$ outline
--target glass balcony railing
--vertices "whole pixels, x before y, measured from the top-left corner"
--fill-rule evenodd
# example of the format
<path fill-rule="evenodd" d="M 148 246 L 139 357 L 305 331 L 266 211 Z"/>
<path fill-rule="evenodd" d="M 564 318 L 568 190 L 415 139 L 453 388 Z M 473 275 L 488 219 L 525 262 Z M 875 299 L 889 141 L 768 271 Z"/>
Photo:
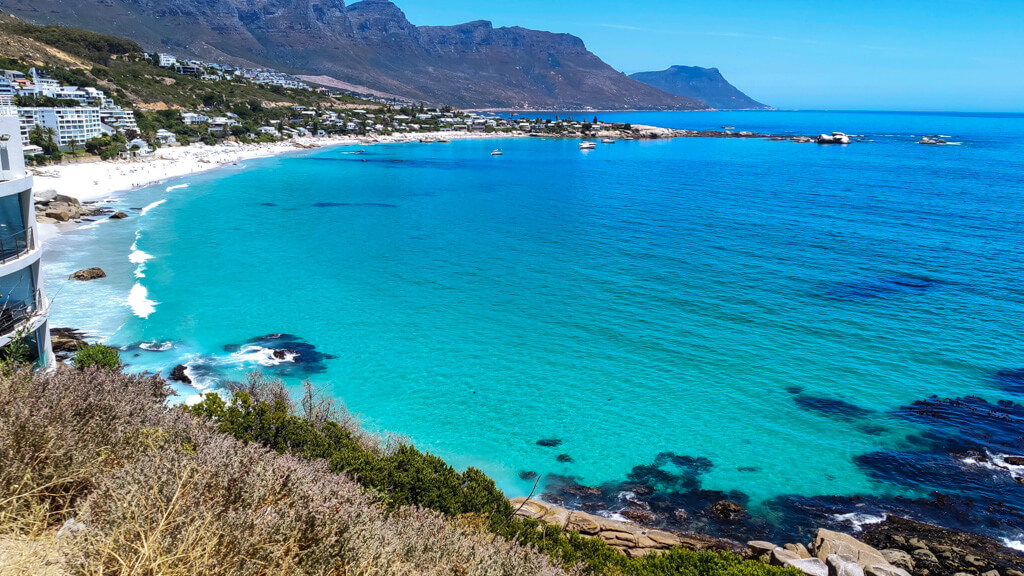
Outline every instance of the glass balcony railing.
<path fill-rule="evenodd" d="M 35 248 L 35 241 L 32 228 L 28 228 L 11 234 L 0 236 L 0 264 L 6 264 L 15 260 L 23 256 Z"/>
<path fill-rule="evenodd" d="M 29 300 L 7 300 L 0 303 L 0 336 L 5 336 L 15 332 L 31 320 L 39 315 L 44 308 L 44 302 L 41 290 L 35 290 Z"/>

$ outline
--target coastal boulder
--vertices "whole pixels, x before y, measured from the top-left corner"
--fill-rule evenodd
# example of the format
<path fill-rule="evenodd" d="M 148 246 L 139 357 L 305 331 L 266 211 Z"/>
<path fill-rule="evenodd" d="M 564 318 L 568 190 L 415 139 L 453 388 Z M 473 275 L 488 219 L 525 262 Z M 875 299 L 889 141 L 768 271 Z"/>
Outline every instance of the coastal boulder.
<path fill-rule="evenodd" d="M 880 550 L 883 557 L 892 565 L 907 571 L 914 571 L 914 561 L 911 555 L 903 550 L 893 549 Z"/>
<path fill-rule="evenodd" d="M 50 210 L 45 213 L 46 217 L 54 220 L 60 222 L 67 222 L 71 220 L 71 215 L 69 211 L 63 210 Z"/>
<path fill-rule="evenodd" d="M 631 557 L 641 557 L 657 550 L 663 550 L 678 546 L 694 550 L 712 549 L 740 554 L 744 548 L 738 543 L 693 533 L 675 533 L 647 528 L 641 525 L 613 520 L 579 511 L 571 511 L 566 508 L 524 498 L 517 498 L 510 501 L 516 516 L 533 519 L 577 532 L 588 537 L 598 538 L 617 550 Z"/>
<path fill-rule="evenodd" d="M 864 570 L 851 556 L 832 554 L 827 557 L 826 562 L 829 576 L 865 576 Z"/>
<path fill-rule="evenodd" d="M 67 204 L 73 206 L 80 206 L 80 201 L 76 198 L 69 196 L 61 194 L 55 194 L 50 202 Z"/>
<path fill-rule="evenodd" d="M 800 560 L 800 558 L 796 553 L 780 548 L 776 548 L 771 551 L 769 559 L 770 564 L 777 566 L 785 566 L 790 562 Z"/>
<path fill-rule="evenodd" d="M 575 512 L 570 515 L 565 527 L 568 530 L 575 531 L 588 536 L 596 536 L 601 532 L 600 524 L 588 514 Z"/>
<path fill-rule="evenodd" d="M 760 559 L 765 557 L 778 547 L 774 543 L 763 541 L 752 541 L 747 543 L 747 547 L 746 552 L 749 557 Z"/>
<path fill-rule="evenodd" d="M 814 552 L 817 558 L 826 561 L 829 556 L 834 555 L 848 557 L 864 568 L 872 566 L 889 566 L 888 562 L 878 550 L 868 545 L 863 543 L 849 535 L 824 529 L 819 529 L 813 544 Z"/>
<path fill-rule="evenodd" d="M 53 328 L 50 330 L 51 340 L 51 348 L 54 353 L 74 353 L 81 347 L 86 345 L 83 334 L 80 332 L 71 328 Z"/>
<path fill-rule="evenodd" d="M 867 576 L 911 576 L 909 572 L 901 568 L 893 566 L 872 566 L 867 568 L 863 573 Z"/>
<path fill-rule="evenodd" d="M 811 558 L 809 559 L 800 559 L 791 561 L 786 564 L 786 567 L 791 567 L 801 571 L 808 576 L 829 576 L 827 564 L 816 558 Z"/>
<path fill-rule="evenodd" d="M 798 543 L 796 544 L 786 544 L 784 547 L 785 549 L 795 553 L 801 558 L 811 558 L 812 556 L 807 549 L 803 544 Z"/>
<path fill-rule="evenodd" d="M 105 271 L 98 267 L 92 267 L 94 268 L 85 269 L 77 271 L 70 275 L 69 280 L 85 281 L 89 281 L 106 277 Z"/>
<path fill-rule="evenodd" d="M 110 216 L 110 219 L 124 219 L 128 217 L 128 216 L 125 212 L 121 211 L 116 212 Z"/>

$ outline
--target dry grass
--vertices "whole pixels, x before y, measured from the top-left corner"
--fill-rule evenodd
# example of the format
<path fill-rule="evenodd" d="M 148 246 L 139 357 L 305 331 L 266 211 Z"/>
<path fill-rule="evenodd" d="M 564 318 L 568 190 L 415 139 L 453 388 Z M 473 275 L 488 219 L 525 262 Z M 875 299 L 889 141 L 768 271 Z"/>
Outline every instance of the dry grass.
<path fill-rule="evenodd" d="M 108 466 L 114 466 L 131 452 L 137 433 L 166 419 L 163 401 L 167 395 L 162 381 L 122 375 L 114 377 L 98 370 L 81 371 L 62 369 L 51 375 L 36 375 L 24 370 L 15 372 L 4 369 L 0 377 L 0 531 L 37 535 L 68 518 L 77 501 Z"/>
<path fill-rule="evenodd" d="M 163 381 L 101 372 L 80 372 L 63 368 L 51 375 L 2 374 L 0 383 L 0 531 L 20 536 L 45 534 L 73 515 L 86 529 L 60 540 L 67 573 L 88 576 L 240 576 L 329 575 L 348 576 L 449 575 L 510 576 L 524 574 L 558 575 L 547 558 L 531 549 L 521 548 L 470 525 L 449 520 L 434 511 L 408 508 L 388 515 L 352 479 L 331 473 L 325 464 L 277 454 L 216 433 L 177 410 L 165 410 Z"/>
<path fill-rule="evenodd" d="M 0 537 L 0 576 L 65 576 L 66 572 L 62 568 L 64 558 L 50 537 L 35 539 Z"/>

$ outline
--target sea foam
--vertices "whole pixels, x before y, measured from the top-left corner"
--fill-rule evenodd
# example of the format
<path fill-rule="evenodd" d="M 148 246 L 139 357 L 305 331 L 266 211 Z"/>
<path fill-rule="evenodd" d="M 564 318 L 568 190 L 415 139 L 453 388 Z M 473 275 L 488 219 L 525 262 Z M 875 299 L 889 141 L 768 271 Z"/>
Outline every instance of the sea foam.
<path fill-rule="evenodd" d="M 153 256 L 143 251 L 139 250 L 138 243 L 141 235 L 141 231 L 136 231 L 135 240 L 131 246 L 132 251 L 129 256 L 129 261 L 137 266 L 135 267 L 134 276 L 137 280 L 145 277 L 146 261 L 153 259 Z"/>
<path fill-rule="evenodd" d="M 158 303 L 148 298 L 148 290 L 140 283 L 136 283 L 132 288 L 127 298 L 127 302 L 132 311 L 137 317 L 145 319 L 155 312 L 156 306 Z"/>
<path fill-rule="evenodd" d="M 160 205 L 166 202 L 166 199 L 163 199 L 152 203 L 143 208 L 140 213 L 140 216 L 144 216 L 150 211 Z"/>
<path fill-rule="evenodd" d="M 247 363 L 256 364 L 266 367 L 270 367 L 295 361 L 297 354 L 290 352 L 285 352 L 282 359 L 274 356 L 275 350 L 258 346 L 248 345 L 241 348 L 227 359 L 225 363 L 234 364 L 243 364 Z"/>
<path fill-rule="evenodd" d="M 181 184 L 177 185 L 174 185 L 167 188 L 166 187 L 166 192 L 170 192 L 175 190 L 180 189 L 188 188 L 189 184 Z"/>
<path fill-rule="evenodd" d="M 1019 536 L 1021 539 L 1016 540 L 1012 540 L 1008 538 L 1003 538 L 1002 540 L 1005 545 L 1010 548 L 1016 550 L 1020 551 L 1024 551 L 1024 535 Z"/>
<path fill-rule="evenodd" d="M 848 523 L 852 525 L 855 531 L 860 532 L 865 525 L 877 524 L 885 521 L 887 517 L 884 514 L 879 516 L 860 513 L 848 513 L 846 514 L 837 514 L 832 516 L 838 521 Z"/>

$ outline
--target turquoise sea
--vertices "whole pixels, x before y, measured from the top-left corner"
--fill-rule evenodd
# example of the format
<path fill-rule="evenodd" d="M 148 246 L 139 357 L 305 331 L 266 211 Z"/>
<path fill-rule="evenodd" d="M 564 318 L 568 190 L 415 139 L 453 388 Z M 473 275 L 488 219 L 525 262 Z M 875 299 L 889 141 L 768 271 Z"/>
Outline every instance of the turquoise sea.
<path fill-rule="evenodd" d="M 372 430 L 396 433 L 459 467 L 481 467 L 512 497 L 530 493 L 537 472 L 546 497 L 617 516 L 632 509 L 651 512 L 659 523 L 733 535 L 793 533 L 830 520 L 850 528 L 887 512 L 945 518 L 921 502 L 936 490 L 977 499 L 1009 499 L 1009 511 L 990 522 L 950 517 L 949 523 L 1019 542 L 1024 495 L 1014 479 L 1024 468 L 1000 464 L 1007 454 L 1023 454 L 1024 386 L 1024 115 L 791 112 L 599 114 L 600 119 L 670 127 L 814 134 L 838 130 L 870 139 L 843 147 L 749 139 L 687 139 L 619 142 L 582 153 L 574 140 L 524 139 L 370 146 L 330 148 L 260 160 L 119 195 L 110 206 L 130 213 L 127 220 L 97 222 L 63 235 L 45 248 L 44 267 L 54 326 L 72 326 L 119 348 L 130 369 L 168 372 L 185 363 L 196 386 L 177 385 L 182 402 L 258 368 L 296 387 L 306 378 L 343 401 Z M 979 396 L 1007 417 L 984 423 L 951 409 L 946 418 L 925 418 L 912 405 L 931 398 Z M 744 503 L 752 517 L 739 528 L 705 519 L 706 504 L 727 497 Z M 100 265 L 108 278 L 90 283 L 68 282 L 68 273 Z M 941 135 L 961 145 L 918 146 L 922 135 Z"/>

